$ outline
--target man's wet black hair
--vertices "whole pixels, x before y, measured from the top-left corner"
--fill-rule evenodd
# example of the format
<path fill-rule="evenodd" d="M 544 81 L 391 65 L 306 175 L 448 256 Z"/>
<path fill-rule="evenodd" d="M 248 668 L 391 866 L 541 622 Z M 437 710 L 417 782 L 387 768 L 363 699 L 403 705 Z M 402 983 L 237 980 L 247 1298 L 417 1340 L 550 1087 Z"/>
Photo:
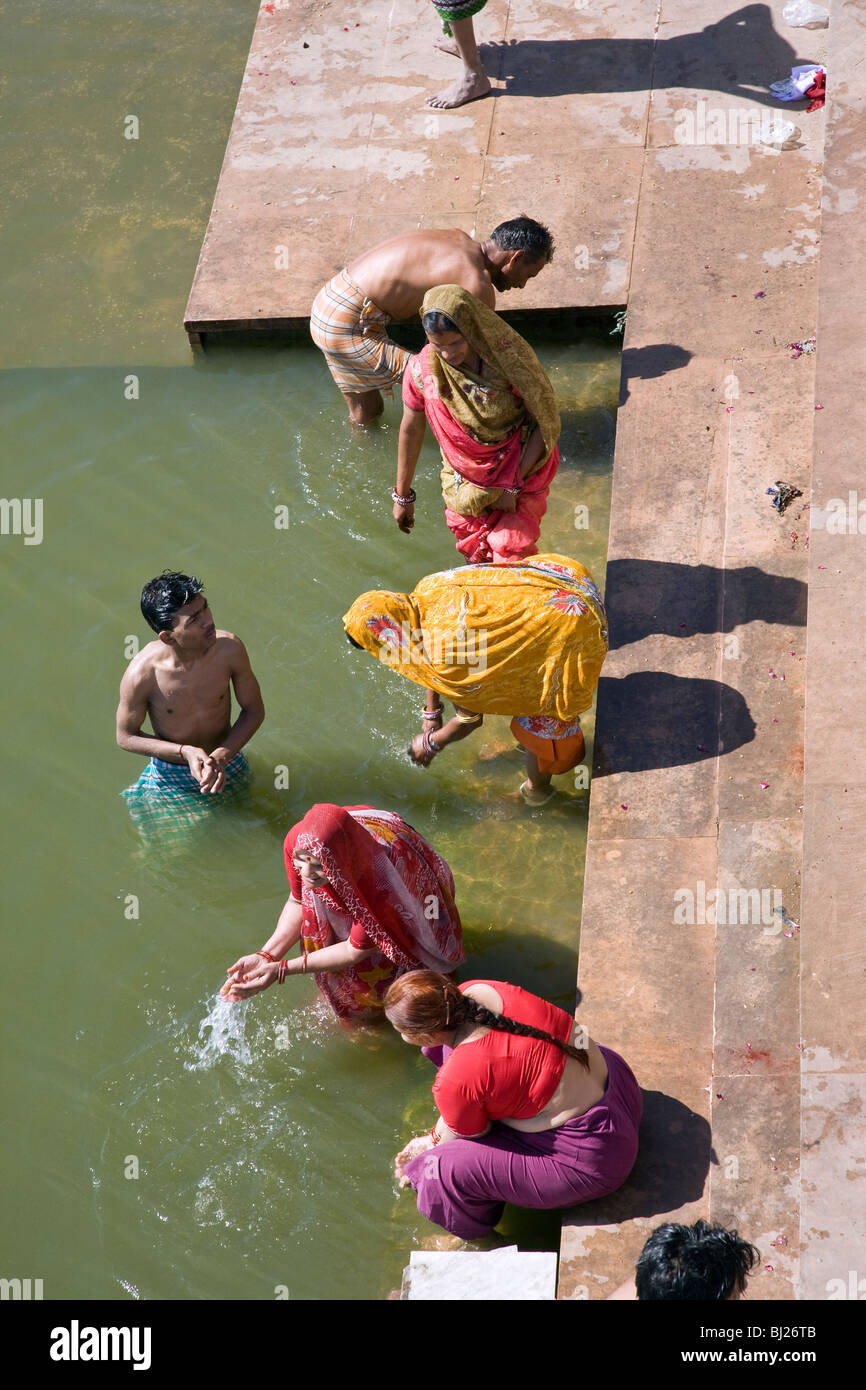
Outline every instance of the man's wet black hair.
<path fill-rule="evenodd" d="M 432 310 L 422 315 L 422 326 L 427 334 L 452 333 L 460 334 L 460 329 L 449 316 L 438 310 Z"/>
<path fill-rule="evenodd" d="M 164 571 L 161 575 L 148 582 L 143 589 L 141 597 L 141 611 L 147 623 L 156 634 L 173 628 L 177 612 L 203 591 L 203 585 L 197 578 L 176 572 Z"/>
<path fill-rule="evenodd" d="M 491 233 L 491 239 L 500 249 L 508 252 L 523 251 L 528 261 L 533 262 L 543 260 L 548 263 L 552 260 L 555 248 L 553 238 L 548 228 L 533 219 L 522 214 L 516 218 L 498 225 Z"/>
<path fill-rule="evenodd" d="M 760 1259 L 759 1250 L 739 1236 L 737 1232 L 699 1220 L 692 1226 L 673 1223 L 662 1224 L 650 1236 L 638 1260 L 636 1270 L 636 1287 L 638 1301 L 724 1301 L 744 1293 L 749 1274 Z"/>

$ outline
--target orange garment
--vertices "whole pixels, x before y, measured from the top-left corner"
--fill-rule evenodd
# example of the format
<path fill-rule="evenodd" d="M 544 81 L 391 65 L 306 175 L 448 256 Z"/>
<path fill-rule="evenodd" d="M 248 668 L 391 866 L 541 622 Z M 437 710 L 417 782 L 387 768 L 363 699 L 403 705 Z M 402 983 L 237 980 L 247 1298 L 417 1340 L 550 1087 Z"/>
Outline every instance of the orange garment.
<path fill-rule="evenodd" d="M 512 719 L 510 728 L 517 741 L 536 756 L 539 772 L 548 776 L 568 772 L 580 763 L 585 753 L 585 740 L 578 721 L 567 722 L 541 718 L 519 717 Z M 561 727 L 551 729 L 555 724 Z"/>

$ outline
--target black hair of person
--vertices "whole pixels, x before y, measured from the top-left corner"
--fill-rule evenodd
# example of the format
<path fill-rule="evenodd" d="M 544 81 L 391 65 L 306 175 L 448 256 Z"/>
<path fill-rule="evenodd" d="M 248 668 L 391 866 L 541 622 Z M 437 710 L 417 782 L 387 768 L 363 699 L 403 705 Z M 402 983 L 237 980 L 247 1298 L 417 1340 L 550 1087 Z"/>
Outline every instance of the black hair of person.
<path fill-rule="evenodd" d="M 427 334 L 453 333 L 462 336 L 460 329 L 449 316 L 438 310 L 432 310 L 422 315 L 422 326 Z"/>
<path fill-rule="evenodd" d="M 166 570 L 146 584 L 142 592 L 140 604 L 143 617 L 154 632 L 159 633 L 173 628 L 177 612 L 203 591 L 203 585 L 196 577 Z"/>
<path fill-rule="evenodd" d="M 507 252 L 520 251 L 524 252 L 527 260 L 531 262 L 543 260 L 548 264 L 553 258 L 555 247 L 552 235 L 547 227 L 522 213 L 516 218 L 500 224 L 491 233 L 490 238 L 500 249 Z"/>
<path fill-rule="evenodd" d="M 741 1238 L 736 1231 L 699 1220 L 691 1226 L 671 1222 L 659 1226 L 648 1239 L 637 1262 L 635 1282 L 639 1301 L 724 1301 L 743 1295 L 749 1274 L 761 1258 L 757 1248 Z"/>

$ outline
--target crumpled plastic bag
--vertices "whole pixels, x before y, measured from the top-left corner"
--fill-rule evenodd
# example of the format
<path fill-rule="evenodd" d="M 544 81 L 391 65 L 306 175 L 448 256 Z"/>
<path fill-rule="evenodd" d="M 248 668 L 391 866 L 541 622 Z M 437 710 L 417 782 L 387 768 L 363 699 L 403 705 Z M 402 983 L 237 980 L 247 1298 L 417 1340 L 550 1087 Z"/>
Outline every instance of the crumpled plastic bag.
<path fill-rule="evenodd" d="M 821 65 L 798 65 L 792 68 L 790 77 L 770 84 L 770 90 L 780 100 L 786 102 L 802 100 L 808 91 L 816 82 L 819 76 L 826 73 L 826 68 Z"/>
<path fill-rule="evenodd" d="M 760 143 L 766 146 L 774 147 L 781 147 L 799 133 L 797 128 L 793 123 L 782 118 L 777 114 L 770 125 L 766 128 L 762 125 L 759 136 Z"/>
<path fill-rule="evenodd" d="M 782 9 L 782 20 L 791 27 L 802 27 L 810 25 L 825 27 L 829 24 L 829 12 L 825 7 L 811 3 L 811 0 L 792 0 Z"/>

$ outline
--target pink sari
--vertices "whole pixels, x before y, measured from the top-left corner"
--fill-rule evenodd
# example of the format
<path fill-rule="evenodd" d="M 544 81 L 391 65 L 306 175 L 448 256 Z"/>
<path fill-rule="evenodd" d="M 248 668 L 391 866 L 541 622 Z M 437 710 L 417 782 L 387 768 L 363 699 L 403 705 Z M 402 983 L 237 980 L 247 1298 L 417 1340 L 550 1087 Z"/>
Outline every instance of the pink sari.
<path fill-rule="evenodd" d="M 430 370 L 430 344 L 409 360 L 403 379 L 403 404 L 424 415 L 440 447 L 444 463 L 443 483 L 450 468 L 459 481 L 466 481 L 482 488 L 520 488 L 514 512 L 492 506 L 477 516 L 456 512 L 446 503 L 445 520 L 457 539 L 457 549 L 472 563 L 506 563 L 536 554 L 541 520 L 546 510 L 549 487 L 560 463 L 557 446 L 526 480 L 521 480 L 520 468 L 526 412 L 519 416 L 519 397 L 514 393 L 517 424 L 498 443 L 484 443 L 470 435 L 451 413 Z M 485 393 L 502 399 L 502 383 L 485 384 L 484 378 L 466 372 L 467 389 L 482 412 Z"/>

